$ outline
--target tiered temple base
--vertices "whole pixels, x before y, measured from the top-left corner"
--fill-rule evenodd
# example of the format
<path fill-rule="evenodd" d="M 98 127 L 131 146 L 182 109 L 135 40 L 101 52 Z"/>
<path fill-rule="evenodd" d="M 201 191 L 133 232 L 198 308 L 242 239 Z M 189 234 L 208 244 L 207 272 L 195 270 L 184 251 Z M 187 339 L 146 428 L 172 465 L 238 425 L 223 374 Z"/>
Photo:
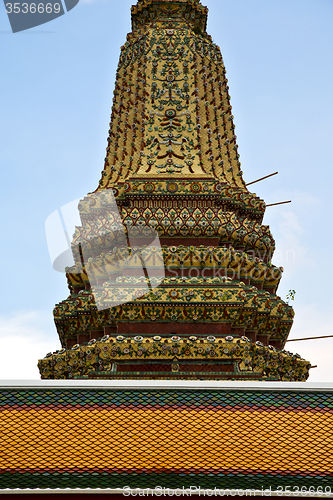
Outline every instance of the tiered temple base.
<path fill-rule="evenodd" d="M 111 337 L 107 335 L 100 340 L 93 339 L 86 345 L 76 345 L 70 350 L 63 350 L 49 355 L 38 363 L 42 378 L 119 379 L 132 379 L 215 380 L 231 379 L 236 380 L 268 380 L 303 381 L 307 379 L 310 365 L 307 361 L 289 352 L 276 350 L 273 346 L 266 347 L 260 342 L 253 343 L 246 337 L 239 338 L 230 336 L 218 339 L 213 336 L 202 338 L 194 336 L 183 338 L 175 335 L 171 337 L 151 336 L 144 336 L 127 337 L 123 336 Z"/>

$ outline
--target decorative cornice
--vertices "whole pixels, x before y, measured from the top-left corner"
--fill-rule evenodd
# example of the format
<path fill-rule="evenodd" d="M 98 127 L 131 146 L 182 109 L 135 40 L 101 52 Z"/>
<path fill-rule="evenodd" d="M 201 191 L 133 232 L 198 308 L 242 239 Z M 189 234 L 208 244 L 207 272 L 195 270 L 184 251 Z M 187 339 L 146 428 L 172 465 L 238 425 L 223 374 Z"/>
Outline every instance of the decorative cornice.
<path fill-rule="evenodd" d="M 107 335 L 99 341 L 93 339 L 85 346 L 76 345 L 70 350 L 63 349 L 54 353 L 50 353 L 42 360 L 38 364 L 43 379 L 62 378 L 66 379 L 81 378 L 126 378 L 126 375 L 132 378 L 151 378 L 155 373 L 159 378 L 198 379 L 206 375 L 207 379 L 221 378 L 225 370 L 225 375 L 235 379 L 254 378 L 273 380 L 296 381 L 305 381 L 309 376 L 310 363 L 299 356 L 286 351 L 280 351 L 271 346 L 265 346 L 260 342 L 252 343 L 247 337 L 237 338 L 230 336 L 220 339 L 210 336 L 204 339 L 199 339 L 195 336 L 186 339 L 176 336 L 165 338 L 158 336 L 151 338 L 146 338 L 139 336 L 128 338 L 124 336 L 111 337 Z M 117 371 L 117 366 L 123 361 L 127 362 L 128 370 Z M 170 365 L 170 372 L 163 373 L 163 369 Z"/>

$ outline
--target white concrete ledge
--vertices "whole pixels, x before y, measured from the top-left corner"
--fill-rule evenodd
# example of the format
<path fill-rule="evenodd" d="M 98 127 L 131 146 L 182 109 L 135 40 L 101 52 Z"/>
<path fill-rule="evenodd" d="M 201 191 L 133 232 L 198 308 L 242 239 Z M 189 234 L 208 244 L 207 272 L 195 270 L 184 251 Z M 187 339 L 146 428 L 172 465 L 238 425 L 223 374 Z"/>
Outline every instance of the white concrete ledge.
<path fill-rule="evenodd" d="M 196 390 L 223 390 L 234 391 L 232 390 L 253 391 L 314 392 L 333 392 L 333 383 L 283 382 L 263 382 L 241 381 L 203 381 L 159 380 L 0 380 L 0 388 L 7 389 L 80 389 L 101 390 L 134 389 Z"/>

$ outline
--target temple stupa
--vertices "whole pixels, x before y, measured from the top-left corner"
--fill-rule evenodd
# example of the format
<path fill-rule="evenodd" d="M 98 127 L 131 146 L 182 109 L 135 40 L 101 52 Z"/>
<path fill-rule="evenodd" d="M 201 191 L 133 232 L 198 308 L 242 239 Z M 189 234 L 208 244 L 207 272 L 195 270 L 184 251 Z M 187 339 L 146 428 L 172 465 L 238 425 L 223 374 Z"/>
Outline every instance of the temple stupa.
<path fill-rule="evenodd" d="M 76 228 L 71 245 L 76 265 L 66 270 L 70 296 L 55 307 L 54 317 L 62 348 L 38 361 L 42 379 L 161 379 L 306 381 L 311 363 L 283 349 L 293 322 L 294 310 L 276 294 L 283 270 L 272 264 L 275 243 L 268 226 L 263 224 L 266 205 L 256 194 L 249 191 L 243 178 L 226 73 L 220 49 L 206 32 L 208 9 L 197 0 L 140 0 L 132 9 L 132 31 L 122 47 L 116 80 L 104 168 L 97 190 L 81 200 L 79 207 L 82 224 Z M 146 265 L 162 272 L 164 279 L 155 287 L 157 277 L 139 274 Z M 148 229 L 158 234 L 160 246 L 143 244 Z M 115 201 L 125 236 L 124 242 L 115 228 Z M 129 236 L 137 239 L 137 247 L 130 244 Z"/>

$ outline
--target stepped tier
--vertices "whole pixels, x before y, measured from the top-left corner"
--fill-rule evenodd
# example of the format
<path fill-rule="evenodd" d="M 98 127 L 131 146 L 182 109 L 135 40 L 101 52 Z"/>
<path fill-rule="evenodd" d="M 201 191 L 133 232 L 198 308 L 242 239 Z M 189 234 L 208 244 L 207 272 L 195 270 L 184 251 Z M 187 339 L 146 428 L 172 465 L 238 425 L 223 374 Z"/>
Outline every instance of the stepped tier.
<path fill-rule="evenodd" d="M 77 343 L 87 342 L 92 338 L 100 338 L 107 333 L 127 334 L 132 336 L 140 334 L 160 335 L 164 334 L 205 335 L 215 335 L 222 338 L 231 333 L 238 336 L 246 335 L 253 340 L 261 340 L 265 345 L 269 343 L 279 348 L 284 346 L 292 324 L 294 313 L 291 307 L 274 294 L 244 284 L 224 277 L 190 278 L 165 278 L 162 285 L 147 294 L 143 291 L 145 278 L 119 277 L 114 281 L 109 280 L 101 286 L 97 286 L 93 289 L 102 296 L 103 310 L 98 310 L 95 303 L 94 295 L 88 290 L 83 290 L 77 294 L 73 294 L 55 307 L 54 314 L 57 327 L 63 347 L 70 347 Z M 134 288 L 137 299 L 126 303 L 126 297 L 133 293 Z M 115 306 L 120 296 L 123 303 Z"/>
<path fill-rule="evenodd" d="M 130 230 L 132 235 L 140 236 L 147 225 L 155 229 L 162 241 L 166 239 L 169 244 L 180 242 L 198 244 L 203 237 L 206 243 L 211 245 L 230 246 L 248 253 L 266 262 L 271 260 L 275 247 L 275 242 L 268 227 L 228 207 L 221 205 L 217 199 L 205 199 L 201 195 L 183 196 L 176 199 L 171 195 L 157 195 L 151 194 L 139 200 L 125 197 L 126 204 L 119 204 L 120 216 L 124 225 Z M 99 252 L 101 248 L 108 248 L 114 243 L 109 239 L 112 237 L 114 224 L 121 221 L 115 219 L 111 190 L 106 190 L 101 194 L 93 195 L 82 200 L 79 206 L 82 226 L 77 228 L 73 238 L 73 248 L 75 260 L 80 263 L 78 244 L 83 241 L 91 240 L 91 256 Z"/>
<path fill-rule="evenodd" d="M 181 245 L 172 247 L 162 246 L 163 253 L 157 252 L 156 246 L 146 247 L 146 263 L 165 269 L 165 274 L 173 279 L 178 276 L 184 279 L 190 278 L 194 280 L 200 278 L 214 277 L 218 279 L 223 278 L 236 279 L 259 290 L 264 290 L 275 294 L 281 278 L 283 269 L 251 257 L 247 254 L 236 251 L 233 247 L 227 248 L 209 246 L 189 247 Z M 142 274 L 142 267 L 140 257 L 129 247 L 123 247 L 90 259 L 83 269 L 81 264 L 70 268 L 67 276 L 70 289 L 74 293 L 78 293 L 82 290 L 89 289 L 89 285 L 98 286 L 122 276 L 137 276 Z M 126 260 L 126 256 L 131 253 L 133 257 L 129 265 Z"/>
<path fill-rule="evenodd" d="M 308 377 L 310 364 L 299 356 L 286 351 L 278 351 L 272 346 L 266 347 L 260 342 L 252 343 L 247 337 L 235 338 L 231 336 L 219 340 L 212 336 L 202 339 L 192 336 L 185 339 L 178 336 L 145 338 L 141 336 L 127 339 L 123 336 L 111 337 L 107 335 L 99 341 L 91 340 L 87 346 L 76 345 L 70 350 L 64 349 L 53 354 L 49 353 L 45 359 L 39 362 L 39 368 L 43 379 L 87 378 L 92 379 L 114 378 L 167 379 L 173 380 L 182 379 L 191 379 L 212 380 L 216 379 L 288 381 L 305 381 Z"/>
<path fill-rule="evenodd" d="M 65 270 L 71 295 L 55 307 L 54 317 L 63 350 L 39 362 L 42 378 L 161 378 L 306 380 L 310 363 L 283 351 L 293 320 L 294 310 L 276 295 L 283 269 L 272 265 L 275 243 L 268 226 L 262 224 L 266 205 L 256 194 L 249 191 L 243 179 L 226 73 L 220 49 L 206 32 L 208 10 L 197 0 L 140 0 L 132 9 L 132 30 L 122 48 L 117 73 L 104 169 L 97 189 L 79 202 L 81 224 L 73 234 L 72 247 L 75 265 Z"/>

